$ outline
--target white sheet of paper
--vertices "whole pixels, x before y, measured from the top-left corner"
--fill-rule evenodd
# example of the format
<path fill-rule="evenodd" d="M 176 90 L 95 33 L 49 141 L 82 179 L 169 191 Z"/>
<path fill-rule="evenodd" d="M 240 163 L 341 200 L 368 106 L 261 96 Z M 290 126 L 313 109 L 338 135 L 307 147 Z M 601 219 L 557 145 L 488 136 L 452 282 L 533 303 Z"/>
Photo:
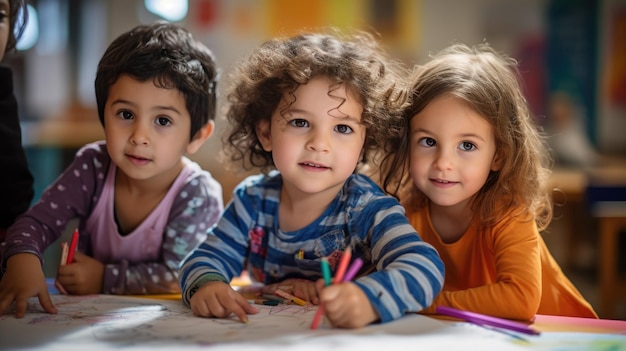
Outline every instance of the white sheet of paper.
<path fill-rule="evenodd" d="M 210 319 L 193 316 L 190 310 L 179 301 L 149 299 L 107 295 L 77 296 L 51 295 L 58 310 L 56 315 L 44 313 L 35 298 L 29 300 L 28 311 L 24 318 L 17 319 L 11 314 L 0 315 L 0 350 L 26 349 L 71 351 L 75 350 L 90 351 L 127 349 L 152 351 L 160 349 L 177 350 L 270 350 L 274 351 L 303 350 L 348 350 L 363 349 L 396 350 L 400 348 L 426 350 L 480 349 L 485 350 L 528 350 L 529 345 L 503 334 L 465 323 L 450 323 L 420 315 L 412 314 L 393 322 L 352 330 L 333 329 L 325 323 L 317 330 L 310 330 L 309 326 L 316 310 L 314 306 L 281 305 L 275 306 L 258 306 L 260 313 L 249 316 L 249 323 L 243 324 L 235 318 L 223 319 Z"/>

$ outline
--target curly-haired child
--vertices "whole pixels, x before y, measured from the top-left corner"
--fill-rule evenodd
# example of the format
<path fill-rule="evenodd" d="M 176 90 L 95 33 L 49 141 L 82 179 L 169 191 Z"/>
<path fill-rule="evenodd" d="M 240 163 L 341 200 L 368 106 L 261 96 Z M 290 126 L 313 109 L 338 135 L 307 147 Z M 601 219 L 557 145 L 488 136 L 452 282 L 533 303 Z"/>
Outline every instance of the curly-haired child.
<path fill-rule="evenodd" d="M 244 168 L 259 167 L 263 174 L 250 176 L 238 185 L 222 217 L 204 242 L 185 260 L 181 274 L 183 299 L 196 315 L 204 317 L 225 317 L 234 314 L 244 321 L 257 310 L 229 286 L 229 282 L 245 269 L 254 280 L 272 287 L 289 286 L 291 294 L 321 307 L 332 324 L 337 327 L 356 328 L 377 321 L 386 322 L 427 307 L 440 290 L 443 277 L 443 266 L 437 252 L 420 238 L 405 217 L 403 208 L 396 199 L 384 193 L 370 178 L 355 172 L 357 166 L 394 133 L 407 96 L 401 78 L 402 66 L 389 59 L 371 34 L 363 33 L 345 35 L 330 33 L 313 33 L 269 40 L 256 49 L 237 69 L 232 77 L 227 116 L 231 127 L 227 140 L 226 150 L 232 161 L 243 163 Z M 334 269 L 346 248 L 366 263 L 357 279 L 323 288 L 320 260 L 326 256 Z"/>

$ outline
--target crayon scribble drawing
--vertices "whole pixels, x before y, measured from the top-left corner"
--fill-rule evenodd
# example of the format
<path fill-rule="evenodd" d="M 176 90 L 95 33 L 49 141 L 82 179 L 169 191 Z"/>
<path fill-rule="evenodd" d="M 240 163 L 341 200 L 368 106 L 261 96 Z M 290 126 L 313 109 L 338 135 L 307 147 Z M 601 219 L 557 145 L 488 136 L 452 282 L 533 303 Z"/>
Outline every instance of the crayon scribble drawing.
<path fill-rule="evenodd" d="M 190 310 L 179 301 L 148 299 L 107 295 L 81 296 L 51 295 L 59 312 L 55 315 L 44 313 L 35 298 L 30 298 L 27 313 L 22 319 L 17 319 L 11 314 L 0 315 L 0 330 L 10 338 L 0 338 L 0 349 L 10 346 L 24 346 L 11 344 L 9 339 L 30 340 L 34 345 L 50 342 L 44 338 L 51 333 L 43 331 L 55 330 L 55 342 L 83 344 L 95 341 L 106 342 L 109 346 L 156 345 L 185 343 L 183 344 L 207 345 L 228 342 L 252 342 L 299 332 L 306 332 L 316 308 L 312 306 L 287 305 L 269 306 L 254 305 L 259 309 L 259 314 L 249 315 L 249 322 L 244 324 L 234 317 L 226 319 L 210 319 L 193 316 Z M 29 335 L 18 335 L 27 331 Z"/>

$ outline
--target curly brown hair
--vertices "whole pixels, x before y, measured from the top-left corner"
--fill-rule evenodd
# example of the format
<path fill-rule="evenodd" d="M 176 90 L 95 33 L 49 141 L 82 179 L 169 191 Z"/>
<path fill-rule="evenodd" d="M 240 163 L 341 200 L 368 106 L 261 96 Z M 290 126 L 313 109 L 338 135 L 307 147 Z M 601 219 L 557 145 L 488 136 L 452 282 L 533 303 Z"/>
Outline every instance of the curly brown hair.
<path fill-rule="evenodd" d="M 369 161 L 368 151 L 384 147 L 384 143 L 393 134 L 401 133 L 402 110 L 406 107 L 408 92 L 402 78 L 407 70 L 402 64 L 390 58 L 372 34 L 361 31 L 343 34 L 331 27 L 325 31 L 305 33 L 291 37 L 277 37 L 263 43 L 238 65 L 230 77 L 230 89 L 227 94 L 226 117 L 230 128 L 226 131 L 222 159 L 241 166 L 246 171 L 256 167 L 265 173 L 275 168 L 271 153 L 263 149 L 256 134 L 256 128 L 261 121 L 270 121 L 273 113 L 286 94 L 291 94 L 289 105 L 295 101 L 294 91 L 301 85 L 306 84 L 315 77 L 325 76 L 332 82 L 329 95 L 342 84 L 364 105 L 361 122 L 367 130 L 364 146 L 363 165 Z"/>
<path fill-rule="evenodd" d="M 493 127 L 496 143 L 496 158 L 502 161 L 499 171 L 492 171 L 486 182 L 472 200 L 472 208 L 479 216 L 484 226 L 492 225 L 517 209 L 524 208 L 523 213 L 513 213 L 534 220 L 540 230 L 544 230 L 552 219 L 552 199 L 549 184 L 549 178 L 552 160 L 544 138 L 532 117 L 521 88 L 517 63 L 513 58 L 497 52 L 486 43 L 471 47 L 461 44 L 455 44 L 443 50 L 424 65 L 416 67 L 412 80 L 412 100 L 404 115 L 404 135 L 392 141 L 392 153 L 385 154 L 381 163 L 383 189 L 400 198 L 406 206 L 427 207 L 428 199 L 412 182 L 409 175 L 410 120 L 436 98 L 445 94 L 457 97 L 486 119 Z"/>

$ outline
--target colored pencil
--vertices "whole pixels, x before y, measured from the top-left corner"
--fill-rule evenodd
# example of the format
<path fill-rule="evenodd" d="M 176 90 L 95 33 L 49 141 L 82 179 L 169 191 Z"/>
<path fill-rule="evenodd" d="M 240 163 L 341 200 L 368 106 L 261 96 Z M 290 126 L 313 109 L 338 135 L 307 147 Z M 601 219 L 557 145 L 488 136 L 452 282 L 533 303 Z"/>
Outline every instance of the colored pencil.
<path fill-rule="evenodd" d="M 321 267 L 323 278 L 324 278 L 325 286 L 329 286 L 332 282 L 332 279 L 330 271 L 330 266 L 327 258 L 323 257 L 321 260 Z M 319 306 L 317 311 L 311 324 L 310 329 L 314 330 L 318 328 L 321 322 L 323 315 L 323 307 Z"/>
<path fill-rule="evenodd" d="M 255 299 L 253 300 L 249 300 L 247 301 L 251 304 L 263 305 L 272 306 L 276 306 L 281 302 L 274 300 Z"/>
<path fill-rule="evenodd" d="M 62 266 L 67 264 L 68 250 L 69 248 L 67 242 L 62 242 L 61 245 L 61 254 L 60 265 Z"/>
<path fill-rule="evenodd" d="M 339 283 L 343 281 L 343 277 L 350 261 L 351 257 L 351 248 L 352 247 L 348 246 L 343 253 L 341 258 L 336 272 L 335 275 L 333 283 Z"/>
<path fill-rule="evenodd" d="M 78 242 L 79 234 L 78 229 L 75 229 L 73 233 L 71 241 L 68 252 L 66 264 L 70 264 L 73 262 L 74 254 L 76 250 Z"/>
<path fill-rule="evenodd" d="M 329 262 L 326 256 L 321 259 L 321 265 L 322 275 L 326 286 L 329 286 L 332 282 L 331 271 Z"/>
<path fill-rule="evenodd" d="M 346 272 L 343 278 L 343 282 L 348 282 L 352 280 L 356 275 L 362 266 L 363 262 L 361 258 L 356 258 L 352 263 Z"/>
<path fill-rule="evenodd" d="M 522 323 L 477 313 L 468 311 L 461 310 L 445 306 L 437 306 L 436 312 L 440 314 L 462 319 L 468 322 L 481 326 L 487 326 L 506 329 L 517 332 L 533 335 L 539 335 L 540 332 Z"/>
<path fill-rule="evenodd" d="M 301 306 L 306 306 L 307 302 L 297 297 L 282 290 L 279 289 L 275 291 L 275 294 L 288 300 L 290 300 L 295 303 Z"/>
<path fill-rule="evenodd" d="M 265 299 L 270 300 L 276 301 L 283 304 L 291 304 L 291 300 L 288 300 L 281 297 L 269 294 L 262 294 L 261 297 Z"/>
<path fill-rule="evenodd" d="M 349 268 L 345 269 L 340 267 L 337 272 L 343 276 L 341 281 L 346 282 L 351 281 L 357 273 L 362 266 L 363 262 L 361 258 L 356 258 L 352 263 Z M 321 322 L 323 315 L 323 309 L 320 305 L 314 317 L 312 322 L 310 328 L 314 330 L 318 328 Z M 322 272 L 326 283 L 331 280 L 327 279 L 324 266 L 324 257 L 321 262 L 322 266 Z M 349 260 L 349 256 L 351 256 L 351 251 L 350 253 L 347 248 L 343 255 L 340 263 L 343 263 L 344 257 L 348 257 L 347 260 Z M 338 280 L 336 274 L 335 279 L 335 284 Z M 341 273 L 340 270 L 345 271 L 345 274 Z M 331 284 L 325 283 L 326 287 Z M 325 263 L 328 264 L 328 261 Z"/>

